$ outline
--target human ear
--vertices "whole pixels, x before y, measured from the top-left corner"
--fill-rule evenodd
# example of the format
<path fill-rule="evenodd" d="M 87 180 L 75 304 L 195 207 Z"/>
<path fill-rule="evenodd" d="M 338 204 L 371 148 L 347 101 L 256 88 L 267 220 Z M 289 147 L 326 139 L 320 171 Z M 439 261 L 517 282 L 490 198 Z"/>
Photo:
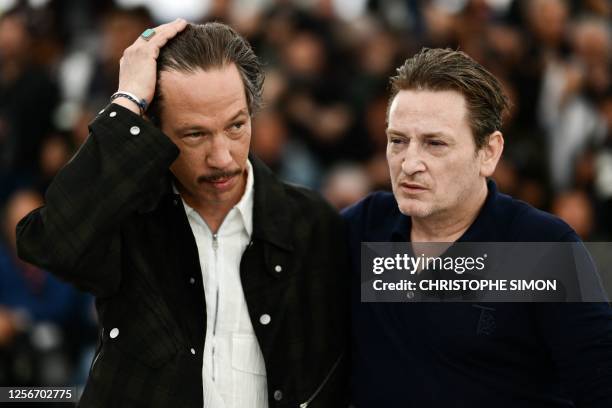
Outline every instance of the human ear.
<path fill-rule="evenodd" d="M 502 134 L 500 131 L 496 131 L 490 134 L 485 145 L 481 148 L 479 153 L 480 159 L 480 175 L 487 178 L 493 174 L 501 156 L 504 148 L 504 139 Z"/>

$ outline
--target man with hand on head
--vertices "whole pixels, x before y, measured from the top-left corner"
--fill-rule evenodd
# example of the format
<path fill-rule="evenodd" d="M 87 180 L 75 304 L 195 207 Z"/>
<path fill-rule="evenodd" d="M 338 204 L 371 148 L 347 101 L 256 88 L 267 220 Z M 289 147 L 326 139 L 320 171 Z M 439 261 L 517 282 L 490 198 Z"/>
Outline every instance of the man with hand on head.
<path fill-rule="evenodd" d="M 54 180 L 46 193 L 46 204 L 23 219 L 17 227 L 19 256 L 96 295 L 101 328 L 100 342 L 80 405 L 84 407 L 308 407 L 346 407 L 347 393 L 346 334 L 348 305 L 343 290 L 348 258 L 343 242 L 342 221 L 330 206 L 312 192 L 282 183 L 255 157 L 249 154 L 252 116 L 260 102 L 263 79 L 261 65 L 247 42 L 230 27 L 216 23 L 193 25 L 180 19 L 146 31 L 125 52 L 120 64 L 119 90 L 90 126 L 90 135 L 85 144 Z"/>
<path fill-rule="evenodd" d="M 508 104 L 497 79 L 464 53 L 446 49 L 424 49 L 403 64 L 391 81 L 392 90 L 387 119 L 387 156 L 393 192 L 372 194 L 343 213 L 349 224 L 349 239 L 354 281 L 352 297 L 353 382 L 352 401 L 357 408 L 460 407 L 612 407 L 612 311 L 608 303 L 405 303 L 361 303 L 360 242 L 452 243 L 457 242 L 580 242 L 578 236 L 568 225 L 559 219 L 499 192 L 490 178 L 503 151 L 504 139 L 500 131 L 502 114 Z"/>

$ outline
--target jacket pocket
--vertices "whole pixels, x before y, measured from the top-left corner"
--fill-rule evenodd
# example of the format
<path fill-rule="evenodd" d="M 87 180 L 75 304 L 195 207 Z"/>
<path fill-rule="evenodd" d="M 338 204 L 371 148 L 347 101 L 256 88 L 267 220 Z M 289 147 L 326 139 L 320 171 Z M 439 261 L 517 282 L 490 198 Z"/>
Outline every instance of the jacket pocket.
<path fill-rule="evenodd" d="M 331 368 L 325 376 L 323 380 L 310 397 L 304 402 L 299 405 L 299 408 L 308 408 L 310 405 L 317 397 L 328 383 L 337 369 L 345 354 L 343 351 L 334 363 Z"/>
<path fill-rule="evenodd" d="M 261 351 L 258 344 L 257 339 L 254 335 L 240 334 L 232 334 L 232 376 L 234 384 L 233 397 L 233 406 L 238 407 L 261 406 L 267 406 L 267 382 L 265 365 Z"/>
<path fill-rule="evenodd" d="M 262 354 L 256 336 L 248 334 L 232 334 L 232 367 L 236 370 L 247 373 L 265 376 L 266 374 L 265 365 Z"/>

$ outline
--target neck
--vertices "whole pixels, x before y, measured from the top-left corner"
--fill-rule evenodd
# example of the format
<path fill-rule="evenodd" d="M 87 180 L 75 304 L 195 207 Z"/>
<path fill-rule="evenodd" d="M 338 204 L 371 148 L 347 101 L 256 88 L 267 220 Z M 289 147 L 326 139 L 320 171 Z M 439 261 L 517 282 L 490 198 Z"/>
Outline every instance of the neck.
<path fill-rule="evenodd" d="M 247 173 L 245 171 L 241 179 L 241 188 L 237 190 L 236 195 L 230 199 L 219 201 L 213 201 L 207 198 L 194 194 L 190 192 L 177 182 L 177 188 L 185 202 L 199 214 L 213 233 L 217 233 L 223 221 L 232 208 L 238 203 L 244 194 L 246 189 Z"/>
<path fill-rule="evenodd" d="M 474 194 L 467 195 L 467 199 L 462 201 L 458 207 L 440 212 L 427 217 L 421 218 L 412 217 L 411 242 L 454 242 L 461 237 L 475 220 L 486 199 L 488 191 L 485 180 Z"/>

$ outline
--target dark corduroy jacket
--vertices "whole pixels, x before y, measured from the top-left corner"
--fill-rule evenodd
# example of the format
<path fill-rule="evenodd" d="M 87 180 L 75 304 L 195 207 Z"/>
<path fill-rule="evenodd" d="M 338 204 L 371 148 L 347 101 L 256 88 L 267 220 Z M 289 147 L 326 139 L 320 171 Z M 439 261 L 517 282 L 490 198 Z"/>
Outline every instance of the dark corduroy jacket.
<path fill-rule="evenodd" d="M 148 122 L 118 105 L 111 104 L 90 125 L 90 136 L 76 155 L 56 177 L 46 194 L 46 204 L 23 219 L 17 227 L 18 250 L 21 257 L 96 295 L 101 328 L 100 342 L 80 405 L 84 407 L 203 407 L 202 357 L 206 327 L 204 291 L 196 245 L 179 196 L 172 192 L 168 168 L 180 152 L 168 137 Z M 242 256 L 240 272 L 243 289 L 254 330 L 265 360 L 270 407 L 346 407 L 348 298 L 345 283 L 348 260 L 341 220 L 334 210 L 312 192 L 282 183 L 256 158 L 251 156 L 255 179 L 252 240 Z M 259 323 L 262 313 L 272 316 L 269 325 Z"/>

